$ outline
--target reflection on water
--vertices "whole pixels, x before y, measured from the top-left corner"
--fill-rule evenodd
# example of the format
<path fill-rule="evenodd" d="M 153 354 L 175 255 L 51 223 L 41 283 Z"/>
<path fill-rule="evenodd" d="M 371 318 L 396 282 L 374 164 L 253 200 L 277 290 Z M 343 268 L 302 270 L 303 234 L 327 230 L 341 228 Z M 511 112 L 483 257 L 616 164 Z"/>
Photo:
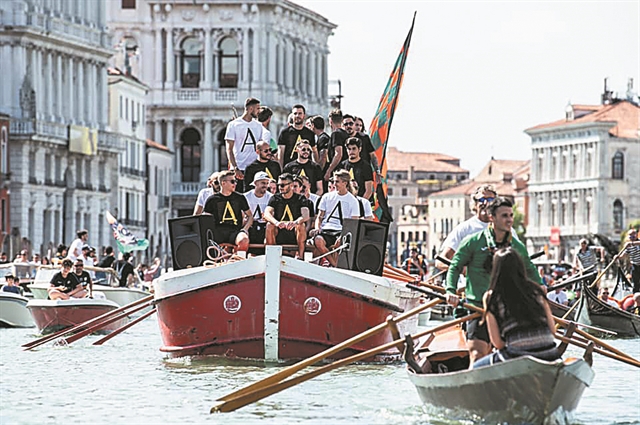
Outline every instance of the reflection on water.
<path fill-rule="evenodd" d="M 480 418 L 468 418 L 422 405 L 401 364 L 385 365 L 364 364 L 347 366 L 325 374 L 232 413 L 210 415 L 209 410 L 217 398 L 283 370 L 283 365 L 265 365 L 261 363 L 205 357 L 183 358 L 169 358 L 158 350 L 161 344 L 156 320 L 153 316 L 101 346 L 91 346 L 98 337 L 88 337 L 66 347 L 53 347 L 50 343 L 30 352 L 21 351 L 20 345 L 37 337 L 33 329 L 0 329 L 0 424 L 81 424 L 150 423 L 265 424 L 297 423 L 320 424 L 405 424 L 428 425 L 475 424 Z M 576 423 L 587 425 L 610 423 L 629 424 L 640 423 L 640 370 L 597 355 L 594 359 L 595 378 L 592 387 L 586 390 L 576 416 Z M 640 358 L 640 340 L 610 340 L 613 345 L 636 358 Z M 580 356 L 582 352 L 570 348 L 568 355 Z"/>

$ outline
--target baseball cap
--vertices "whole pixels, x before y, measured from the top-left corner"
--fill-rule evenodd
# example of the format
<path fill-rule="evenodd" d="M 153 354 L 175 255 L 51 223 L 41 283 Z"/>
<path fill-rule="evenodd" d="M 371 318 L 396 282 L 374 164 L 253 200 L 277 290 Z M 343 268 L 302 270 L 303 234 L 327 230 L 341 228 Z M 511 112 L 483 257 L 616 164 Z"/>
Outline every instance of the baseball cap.
<path fill-rule="evenodd" d="M 263 171 L 260 171 L 255 174 L 253 181 L 251 184 L 255 186 L 255 183 L 262 180 L 271 180 L 271 179 L 267 173 Z"/>
<path fill-rule="evenodd" d="M 84 245 L 83 245 L 81 249 L 84 250 L 89 250 L 91 249 L 90 245 L 86 244 Z"/>

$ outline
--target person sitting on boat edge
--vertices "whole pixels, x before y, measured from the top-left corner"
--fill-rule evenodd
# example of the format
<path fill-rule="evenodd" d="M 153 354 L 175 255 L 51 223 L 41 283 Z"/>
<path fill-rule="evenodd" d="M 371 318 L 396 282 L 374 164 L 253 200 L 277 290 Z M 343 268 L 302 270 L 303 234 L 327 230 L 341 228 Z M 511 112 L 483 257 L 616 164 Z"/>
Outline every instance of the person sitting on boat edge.
<path fill-rule="evenodd" d="M 74 272 L 78 281 L 82 284 L 84 288 L 88 288 L 92 281 L 90 274 L 84 269 L 84 262 L 79 257 L 74 264 Z"/>
<path fill-rule="evenodd" d="M 547 299 L 548 299 L 557 303 L 565 306 L 569 304 L 569 300 L 567 295 L 562 288 L 556 288 L 554 291 L 547 294 Z"/>
<path fill-rule="evenodd" d="M 513 247 L 507 247 L 499 250 L 493 257 L 490 289 L 483 295 L 483 303 L 485 311 L 483 320 L 486 324 L 492 345 L 498 350 L 474 362 L 473 368 L 483 367 L 499 362 L 527 355 L 543 360 L 552 361 L 561 358 L 554 341 L 555 323 L 542 286 L 527 277 L 523 260 Z"/>
<path fill-rule="evenodd" d="M 5 292 L 14 293 L 18 295 L 23 295 L 23 290 L 15 281 L 15 277 L 11 274 L 7 274 L 5 277 L 6 284 L 2 286 L 2 291 Z"/>
<path fill-rule="evenodd" d="M 630 300 L 633 300 L 629 304 L 625 309 L 625 311 L 626 311 L 633 314 L 640 315 L 640 292 L 636 292 L 638 293 L 634 293 Z"/>
<path fill-rule="evenodd" d="M 50 282 L 50 286 L 48 290 L 49 298 L 52 300 L 67 300 L 71 298 L 83 298 L 88 294 L 78 280 L 74 273 L 71 273 L 71 269 L 73 265 L 73 261 L 67 258 L 62 261 L 61 267 L 61 271 L 54 274 Z"/>
<path fill-rule="evenodd" d="M 497 249 L 509 246 L 513 247 L 521 256 L 525 264 L 527 277 L 542 286 L 541 279 L 536 268 L 532 263 L 525 247 L 519 240 L 511 236 L 511 230 L 513 223 L 513 202 L 505 197 L 498 197 L 488 206 L 490 224 L 487 228 L 464 238 L 453 256 L 446 281 L 447 303 L 456 308 L 460 299 L 456 295 L 458 279 L 465 266 L 467 267 L 465 294 L 469 303 L 481 307 L 483 294 L 489 289 L 493 255 Z M 470 354 L 470 363 L 490 353 L 490 339 L 485 324 L 481 324 L 479 319 L 471 319 L 467 324 L 467 344 Z"/>

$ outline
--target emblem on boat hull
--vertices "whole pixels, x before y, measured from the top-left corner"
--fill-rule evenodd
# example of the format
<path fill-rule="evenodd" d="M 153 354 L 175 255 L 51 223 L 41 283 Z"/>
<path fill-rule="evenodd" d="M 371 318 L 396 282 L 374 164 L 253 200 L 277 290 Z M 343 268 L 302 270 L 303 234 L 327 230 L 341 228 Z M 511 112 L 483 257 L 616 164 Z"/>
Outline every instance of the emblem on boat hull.
<path fill-rule="evenodd" d="M 306 313 L 310 315 L 316 315 L 321 311 L 322 305 L 319 299 L 315 297 L 310 297 L 305 300 L 303 307 Z"/>
<path fill-rule="evenodd" d="M 229 295 L 224 299 L 223 304 L 224 309 L 228 312 L 233 314 L 234 313 L 238 312 L 241 308 L 241 301 L 239 297 L 235 295 Z"/>

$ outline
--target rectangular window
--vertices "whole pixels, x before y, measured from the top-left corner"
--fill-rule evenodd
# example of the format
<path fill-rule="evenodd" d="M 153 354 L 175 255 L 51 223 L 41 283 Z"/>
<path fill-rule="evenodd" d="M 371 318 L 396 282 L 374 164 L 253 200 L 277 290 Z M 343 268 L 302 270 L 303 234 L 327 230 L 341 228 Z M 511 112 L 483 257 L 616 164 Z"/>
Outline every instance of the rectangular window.
<path fill-rule="evenodd" d="M 136 0 L 121 0 L 121 8 L 124 9 L 135 9 L 136 7 Z"/>

